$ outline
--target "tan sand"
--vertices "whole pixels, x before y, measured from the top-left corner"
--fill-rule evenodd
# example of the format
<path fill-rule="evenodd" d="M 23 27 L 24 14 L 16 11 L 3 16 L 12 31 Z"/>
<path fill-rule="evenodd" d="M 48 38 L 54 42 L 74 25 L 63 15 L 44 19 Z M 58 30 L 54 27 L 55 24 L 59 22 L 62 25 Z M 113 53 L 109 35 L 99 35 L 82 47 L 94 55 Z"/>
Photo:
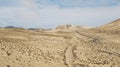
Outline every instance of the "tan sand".
<path fill-rule="evenodd" d="M 82 27 L 69 26 L 69 28 L 61 26 L 64 28 L 58 27 L 57 29 L 51 30 L 46 30 L 42 32 L 40 31 L 35 30 L 17 29 L 0 28 L 0 67 L 120 67 L 120 38 L 119 31 L 116 30 L 112 31 L 106 29 L 108 28 L 102 27 L 89 29 L 81 28 Z M 116 24 L 120 23 L 118 20 Z"/>

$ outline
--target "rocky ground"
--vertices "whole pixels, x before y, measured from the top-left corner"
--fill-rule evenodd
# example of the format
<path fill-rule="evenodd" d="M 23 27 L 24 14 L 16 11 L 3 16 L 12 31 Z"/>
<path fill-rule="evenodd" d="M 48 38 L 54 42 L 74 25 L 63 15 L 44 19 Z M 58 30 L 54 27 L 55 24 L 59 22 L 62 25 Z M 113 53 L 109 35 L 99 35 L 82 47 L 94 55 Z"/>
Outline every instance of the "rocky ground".
<path fill-rule="evenodd" d="M 30 30 L 18 28 L 0 28 L 0 67 L 120 67 L 120 37 L 119 33 L 114 30 L 108 32 L 105 27 L 93 28 L 88 29 L 90 28 L 77 27 L 68 25 L 68 26 L 57 27 L 56 29 L 39 31 L 40 30 Z"/>

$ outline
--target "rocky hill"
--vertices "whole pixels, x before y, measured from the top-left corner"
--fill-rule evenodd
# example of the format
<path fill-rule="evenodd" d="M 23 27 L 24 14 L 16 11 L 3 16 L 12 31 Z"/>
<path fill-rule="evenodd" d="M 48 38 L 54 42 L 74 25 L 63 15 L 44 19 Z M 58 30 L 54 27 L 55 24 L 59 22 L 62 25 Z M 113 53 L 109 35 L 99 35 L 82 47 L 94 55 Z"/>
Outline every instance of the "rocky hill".
<path fill-rule="evenodd" d="M 113 24 L 119 25 L 120 23 L 117 21 L 116 21 L 112 23 L 112 24 L 103 26 L 98 29 L 99 28 L 86 29 L 82 27 L 78 26 L 71 25 L 59 26 L 55 29 L 51 30 L 46 30 L 42 32 L 31 30 L 19 28 L 0 28 L 0 67 L 120 67 L 120 37 L 119 33 L 114 34 L 110 32 L 110 33 L 105 32 L 111 30 L 107 27 L 111 27 L 114 31 L 113 27 L 116 28 L 116 26 L 112 25 Z M 102 31 L 103 29 L 103 28 L 107 31 Z"/>
<path fill-rule="evenodd" d="M 65 25 L 60 25 L 55 28 L 58 29 L 67 29 L 71 30 L 83 28 L 84 29 L 89 29 L 91 27 L 80 26 L 67 24 Z"/>
<path fill-rule="evenodd" d="M 111 22 L 103 26 L 100 27 L 108 30 L 119 30 L 120 32 L 120 19 L 118 19 L 116 20 Z"/>
<path fill-rule="evenodd" d="M 101 31 L 104 31 L 105 33 L 105 31 L 109 33 L 115 33 L 113 34 L 118 33 L 120 33 L 120 19 L 118 19 L 116 20 L 102 26 L 101 26 L 97 28 Z"/>

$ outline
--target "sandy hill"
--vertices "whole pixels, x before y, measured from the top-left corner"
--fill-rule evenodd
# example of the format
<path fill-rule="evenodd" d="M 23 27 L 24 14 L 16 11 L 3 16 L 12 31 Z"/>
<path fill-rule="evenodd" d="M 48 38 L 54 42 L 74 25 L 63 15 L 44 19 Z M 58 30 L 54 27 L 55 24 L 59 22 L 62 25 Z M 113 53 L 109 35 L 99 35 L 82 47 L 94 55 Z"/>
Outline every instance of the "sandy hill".
<path fill-rule="evenodd" d="M 120 30 L 120 19 L 116 19 L 118 20 L 112 21 L 112 22 L 107 24 L 103 26 L 100 27 L 106 29 L 111 30 Z"/>
<path fill-rule="evenodd" d="M 108 32 L 115 33 L 120 33 L 119 30 L 120 32 L 120 19 L 118 19 L 116 20 L 102 26 L 98 27 L 99 30 Z"/>
<path fill-rule="evenodd" d="M 80 27 L 68 25 L 66 26 L 67 25 L 63 26 L 58 26 L 57 29 L 43 31 L 43 32 L 18 28 L 0 28 L 0 67 L 119 67 L 120 65 L 120 37 L 119 33 L 113 34 L 105 32 L 95 32 L 100 30 L 96 28 L 92 29 L 85 29 Z"/>
<path fill-rule="evenodd" d="M 58 29 L 69 29 L 70 30 L 79 29 L 83 28 L 81 29 L 89 29 L 89 27 L 81 26 L 73 25 L 67 24 L 65 25 L 60 25 L 55 28 Z"/>

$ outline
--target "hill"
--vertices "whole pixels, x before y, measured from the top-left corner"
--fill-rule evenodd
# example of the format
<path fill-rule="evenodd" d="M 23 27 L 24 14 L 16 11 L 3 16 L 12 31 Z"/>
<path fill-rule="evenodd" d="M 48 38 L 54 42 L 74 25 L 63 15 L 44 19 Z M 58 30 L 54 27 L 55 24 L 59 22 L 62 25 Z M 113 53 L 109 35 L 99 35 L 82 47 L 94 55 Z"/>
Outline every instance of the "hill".
<path fill-rule="evenodd" d="M 116 20 L 111 22 L 103 26 L 100 27 L 108 30 L 116 30 L 120 31 L 120 19 L 118 19 Z"/>
<path fill-rule="evenodd" d="M 100 30 L 99 29 L 105 28 L 105 29 L 107 31 L 109 29 L 108 27 L 112 27 L 110 25 L 106 25 L 102 27 L 98 28 L 90 29 L 81 28 L 80 26 L 64 25 L 63 26 L 59 26 L 55 29 L 49 30 L 43 30 L 43 32 L 35 31 L 38 29 L 33 30 L 29 29 L 17 28 L 0 28 L 0 67 L 119 67 L 120 65 L 120 38 L 118 33 L 114 34 L 109 34 L 103 31 L 104 32 L 96 32 Z M 114 22 L 120 24 L 119 23 L 118 21 L 116 22 L 116 21 Z M 113 25 L 111 25 L 115 28 L 117 28 Z M 106 28 L 104 27 L 108 26 Z"/>
<path fill-rule="evenodd" d="M 103 32 L 107 31 L 106 32 L 115 34 L 116 33 L 120 33 L 120 19 L 118 19 L 116 20 L 102 26 L 96 28 L 98 29 L 102 32 L 105 31 Z"/>
<path fill-rule="evenodd" d="M 72 30 L 79 29 L 83 28 L 81 29 L 89 29 L 91 27 L 81 26 L 80 26 L 67 24 L 65 25 L 59 25 L 55 28 L 58 29 L 67 29 Z"/>

